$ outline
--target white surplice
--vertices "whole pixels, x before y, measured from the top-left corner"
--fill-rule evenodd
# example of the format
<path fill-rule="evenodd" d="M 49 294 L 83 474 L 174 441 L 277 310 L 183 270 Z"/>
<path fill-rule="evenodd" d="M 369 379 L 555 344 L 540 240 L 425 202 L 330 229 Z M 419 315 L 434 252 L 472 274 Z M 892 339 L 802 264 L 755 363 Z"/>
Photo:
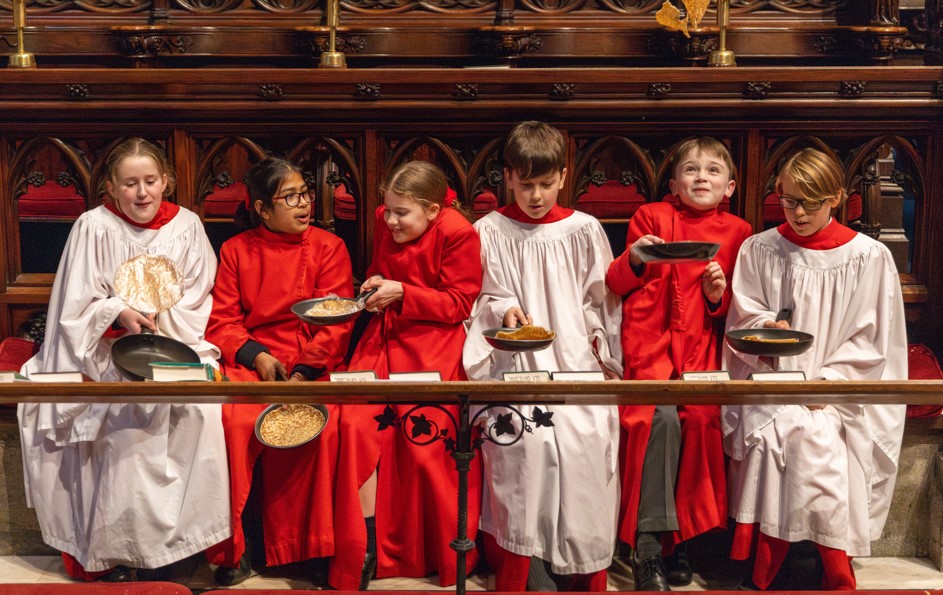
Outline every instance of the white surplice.
<path fill-rule="evenodd" d="M 518 370 L 576 371 L 601 370 L 592 352 L 593 342 L 605 366 L 622 375 L 622 358 L 620 340 L 621 306 L 619 298 L 606 290 L 605 275 L 613 255 L 599 221 L 578 211 L 563 220 L 546 224 L 524 224 L 494 212 L 475 223 L 481 239 L 484 276 L 482 291 L 473 311 L 462 358 L 470 380 L 502 379 L 502 372 Z M 485 469 L 480 529 L 494 536 L 501 547 L 519 555 L 539 557 L 550 562 L 554 572 L 562 574 L 586 574 L 609 567 L 614 546 L 619 497 L 618 464 L 619 424 L 616 406 L 545 406 L 540 409 L 553 411 L 553 427 L 536 427 L 513 446 L 499 446 L 486 442 L 481 450 Z M 512 306 L 520 306 L 539 325 L 556 331 L 556 340 L 543 351 L 517 353 L 493 350 L 482 337 L 482 330 L 501 326 L 504 313 Z M 499 407 L 484 414 L 486 427 L 508 411 Z M 517 406 L 524 415 L 532 418 L 535 406 Z"/>
<path fill-rule="evenodd" d="M 800 405 L 723 406 L 725 448 L 732 459 L 729 481 L 731 515 L 740 523 L 759 523 L 761 532 L 791 542 L 806 540 L 845 551 L 851 556 L 870 556 L 870 542 L 880 536 L 887 516 L 895 482 L 905 415 L 905 405 L 862 405 L 850 403 L 812 410 Z M 844 245 L 824 250 L 804 249 L 784 238 L 776 228 L 749 238 L 741 248 L 732 283 L 734 298 L 727 320 L 727 328 L 759 328 L 782 308 L 793 309 L 791 328 L 814 335 L 813 347 L 799 356 L 779 358 L 779 370 L 803 370 L 809 380 L 895 380 L 907 378 L 906 326 L 898 275 L 891 254 L 884 245 L 860 233 Z M 745 379 L 758 367 L 757 358 L 733 351 L 725 346 L 725 362 L 733 379 Z"/>
<path fill-rule="evenodd" d="M 157 568 L 203 550 L 231 535 L 227 462 L 220 405 L 121 404 L 117 394 L 107 404 L 51 404 L 21 403 L 18 408 L 28 506 L 35 507 L 45 543 L 74 556 L 88 571 L 101 571 L 119 564 L 143 568 Z M 188 344 L 207 362 L 215 362 L 219 351 L 202 338 L 212 305 L 210 293 L 215 277 L 216 259 L 198 216 L 185 209 L 157 230 L 131 226 L 102 206 L 81 215 L 73 226 L 57 272 L 50 299 L 44 343 L 39 353 L 23 366 L 23 373 L 79 371 L 97 381 L 122 381 L 109 356 L 112 340 L 101 338 L 126 306 L 115 294 L 113 283 L 119 265 L 142 253 L 169 258 L 184 275 L 184 293 L 179 303 L 156 318 L 160 333 Z"/>

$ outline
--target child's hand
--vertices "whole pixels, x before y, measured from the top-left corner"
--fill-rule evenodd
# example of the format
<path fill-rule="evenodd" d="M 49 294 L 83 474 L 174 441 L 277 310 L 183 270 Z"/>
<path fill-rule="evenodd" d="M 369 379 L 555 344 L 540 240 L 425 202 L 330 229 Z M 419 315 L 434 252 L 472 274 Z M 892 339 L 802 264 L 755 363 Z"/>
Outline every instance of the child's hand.
<path fill-rule="evenodd" d="M 763 328 L 779 329 L 786 330 L 790 330 L 790 326 L 788 321 L 784 320 L 778 321 L 767 321 L 764 323 Z"/>
<path fill-rule="evenodd" d="M 156 314 L 150 314 L 146 316 L 131 308 L 126 308 L 117 316 L 117 323 L 122 327 L 128 330 L 129 334 L 140 334 L 144 328 L 146 328 L 156 333 L 157 329 L 155 322 Z"/>
<path fill-rule="evenodd" d="M 304 375 L 299 372 L 294 372 L 288 379 L 289 382 L 304 382 L 308 380 Z"/>
<path fill-rule="evenodd" d="M 636 251 L 636 247 L 641 247 L 656 244 L 662 244 L 666 243 L 665 240 L 655 235 L 648 234 L 641 237 L 630 246 L 629 253 L 629 263 L 634 268 L 640 267 L 642 262 Z"/>
<path fill-rule="evenodd" d="M 531 316 L 524 313 L 520 307 L 515 306 L 507 310 L 503 318 L 503 326 L 507 328 L 516 328 L 518 324 L 527 325 L 533 325 L 533 320 Z"/>
<path fill-rule="evenodd" d="M 379 312 L 395 302 L 403 298 L 404 292 L 402 283 L 397 281 L 381 278 L 383 277 L 375 276 L 367 280 L 363 285 L 363 289 L 370 289 L 377 288 L 377 292 L 370 297 L 365 304 L 365 308 L 369 311 Z"/>
<path fill-rule="evenodd" d="M 716 305 L 720 303 L 727 285 L 724 273 L 720 265 L 715 260 L 708 263 L 702 276 L 702 288 L 705 296 L 710 304 Z"/>
<path fill-rule="evenodd" d="M 604 375 L 606 380 L 621 380 L 622 378 L 619 374 L 607 367 L 602 361 L 597 359 L 597 361 Z"/>
<path fill-rule="evenodd" d="M 263 380 L 272 381 L 283 379 L 288 377 L 288 373 L 284 365 L 276 358 L 270 354 L 263 351 L 257 355 L 254 361 L 255 368 Z"/>

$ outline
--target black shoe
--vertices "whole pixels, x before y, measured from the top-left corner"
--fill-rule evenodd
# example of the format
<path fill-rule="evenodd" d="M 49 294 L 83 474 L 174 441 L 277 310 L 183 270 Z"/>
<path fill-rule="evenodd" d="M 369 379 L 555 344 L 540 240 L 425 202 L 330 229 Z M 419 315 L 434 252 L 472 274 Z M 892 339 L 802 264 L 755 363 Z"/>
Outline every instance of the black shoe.
<path fill-rule="evenodd" d="M 667 578 L 663 560 L 660 556 L 639 560 L 636 551 L 631 558 L 636 591 L 671 591 Z"/>
<path fill-rule="evenodd" d="M 119 565 L 106 574 L 94 580 L 100 582 L 130 582 L 133 580 L 130 567 Z"/>
<path fill-rule="evenodd" d="M 761 589 L 753 582 L 751 578 L 746 578 L 740 585 L 738 590 L 743 591 L 761 591 Z"/>
<path fill-rule="evenodd" d="M 670 586 L 688 586 L 693 580 L 693 571 L 688 560 L 686 548 L 685 550 L 680 545 L 671 556 L 665 558 L 665 564 L 667 580 Z"/>
<path fill-rule="evenodd" d="M 217 585 L 222 586 L 232 586 L 243 582 L 251 576 L 251 565 L 248 551 L 241 556 L 238 567 L 233 568 L 221 566 L 217 568 L 214 574 L 214 579 Z"/>
<path fill-rule="evenodd" d="M 171 580 L 173 574 L 171 565 L 165 566 L 153 569 L 138 568 L 136 571 L 136 576 L 138 581 L 147 582 L 166 582 Z"/>
<path fill-rule="evenodd" d="M 376 576 L 377 559 L 374 554 L 366 553 L 361 573 L 361 578 L 358 590 L 363 591 L 367 590 L 371 579 Z"/>

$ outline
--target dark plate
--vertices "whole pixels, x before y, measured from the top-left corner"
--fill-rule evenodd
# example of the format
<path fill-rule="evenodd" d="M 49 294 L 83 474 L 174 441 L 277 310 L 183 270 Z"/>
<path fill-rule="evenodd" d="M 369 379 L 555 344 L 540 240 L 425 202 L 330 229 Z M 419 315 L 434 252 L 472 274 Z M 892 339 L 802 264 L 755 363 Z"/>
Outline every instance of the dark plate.
<path fill-rule="evenodd" d="M 358 316 L 363 308 L 362 303 L 358 305 L 356 300 L 352 298 L 340 298 L 333 297 L 329 298 L 322 298 L 310 299 L 298 302 L 291 307 L 292 312 L 300 319 L 310 324 L 320 326 L 338 324 L 350 321 Z M 306 312 L 312 308 L 315 304 L 328 299 L 338 299 L 350 302 L 359 306 L 355 311 L 339 315 L 318 317 L 307 315 Z"/>
<path fill-rule="evenodd" d="M 268 414 L 281 406 L 281 404 L 274 404 L 267 407 L 259 415 L 255 424 L 255 434 L 257 439 L 263 444 L 272 448 L 285 449 L 295 448 L 303 445 L 318 437 L 327 425 L 329 418 L 328 411 L 325 405 L 321 404 L 306 404 L 320 411 L 324 417 L 325 422 L 321 429 L 313 436 L 306 441 L 290 446 L 278 446 L 267 443 L 261 436 L 260 429 L 263 421 Z"/>
<path fill-rule="evenodd" d="M 684 241 L 655 244 L 635 248 L 636 252 L 643 263 L 668 263 L 675 264 L 687 262 L 707 262 L 716 255 L 720 247 L 719 243 Z"/>
<path fill-rule="evenodd" d="M 762 328 L 729 330 L 725 335 L 726 340 L 732 349 L 745 354 L 757 356 L 774 357 L 795 356 L 803 353 L 809 349 L 813 342 L 813 335 L 793 330 Z M 790 343 L 769 343 L 761 341 L 744 340 L 743 336 L 755 336 L 767 339 L 799 339 Z"/>
<path fill-rule="evenodd" d="M 113 343 L 111 349 L 112 358 L 117 369 L 129 379 L 139 381 L 153 378 L 153 373 L 150 364 L 154 362 L 185 363 L 200 363 L 199 355 L 185 343 L 164 336 L 146 333 L 123 336 Z"/>
<path fill-rule="evenodd" d="M 499 327 L 485 330 L 482 334 L 488 343 L 496 349 L 508 351 L 517 351 L 521 352 L 532 351 L 538 351 L 547 348 L 553 342 L 554 338 L 538 340 L 521 340 L 499 339 L 494 336 L 499 332 L 516 330 L 512 328 Z"/>

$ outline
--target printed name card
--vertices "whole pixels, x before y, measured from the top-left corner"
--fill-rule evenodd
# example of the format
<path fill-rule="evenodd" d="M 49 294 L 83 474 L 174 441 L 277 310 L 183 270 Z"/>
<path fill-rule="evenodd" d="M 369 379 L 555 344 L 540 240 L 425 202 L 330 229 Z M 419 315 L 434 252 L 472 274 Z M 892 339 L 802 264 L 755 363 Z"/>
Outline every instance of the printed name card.
<path fill-rule="evenodd" d="M 552 379 L 555 381 L 606 381 L 605 374 L 601 371 L 556 371 L 552 373 Z"/>
<path fill-rule="evenodd" d="M 64 383 L 83 382 L 83 378 L 81 372 L 73 372 L 36 373 L 30 374 L 28 378 L 30 381 L 37 382 L 54 383 L 59 382 Z"/>
<path fill-rule="evenodd" d="M 771 371 L 769 372 L 754 372 L 748 379 L 756 381 L 802 381 L 807 380 L 803 371 Z"/>
<path fill-rule="evenodd" d="M 22 376 L 16 372 L 10 371 L 0 372 L 0 383 L 11 383 L 17 381 L 22 381 L 27 379 L 23 376 Z"/>
<path fill-rule="evenodd" d="M 363 382 L 374 381 L 377 379 L 374 371 L 370 370 L 364 371 L 334 372 L 330 373 L 330 382 Z"/>
<path fill-rule="evenodd" d="M 160 362 L 150 362 L 153 381 L 162 382 L 187 381 L 216 381 L 216 376 L 215 370 L 210 364 L 196 363 Z"/>
<path fill-rule="evenodd" d="M 410 382 L 437 382 L 441 381 L 441 374 L 437 371 L 424 371 L 420 372 L 396 373 L 389 373 L 389 381 Z"/>
<path fill-rule="evenodd" d="M 503 380 L 511 382 L 545 382 L 551 380 L 550 372 L 545 370 L 539 370 L 535 371 L 527 371 L 505 372 L 503 374 Z"/>
<path fill-rule="evenodd" d="M 729 371 L 723 370 L 711 371 L 687 372 L 682 373 L 681 379 L 687 381 L 730 381 Z"/>

